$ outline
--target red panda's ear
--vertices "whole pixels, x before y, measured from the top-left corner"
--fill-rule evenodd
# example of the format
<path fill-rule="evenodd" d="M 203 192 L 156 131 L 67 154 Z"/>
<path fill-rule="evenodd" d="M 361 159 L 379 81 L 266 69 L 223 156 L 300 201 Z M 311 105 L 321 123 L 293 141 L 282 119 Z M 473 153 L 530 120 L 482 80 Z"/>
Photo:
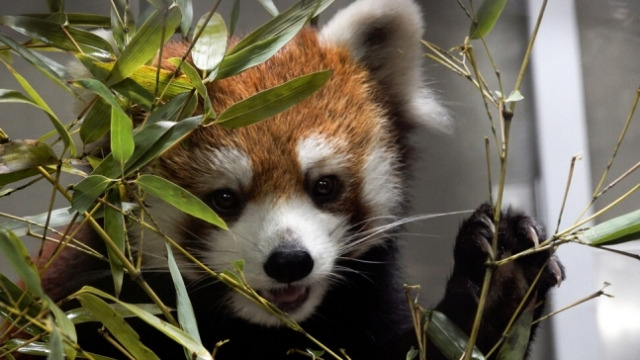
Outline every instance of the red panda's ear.
<path fill-rule="evenodd" d="M 357 61 L 364 65 L 370 72 L 374 80 L 379 83 L 395 110 L 402 112 L 404 117 L 415 124 L 427 124 L 446 131 L 449 127 L 449 119 L 446 110 L 435 98 L 431 91 L 425 86 L 421 68 L 424 50 L 421 41 L 423 26 L 420 7 L 412 0 L 358 0 L 336 14 L 321 30 L 321 38 L 323 42 L 347 47 Z"/>

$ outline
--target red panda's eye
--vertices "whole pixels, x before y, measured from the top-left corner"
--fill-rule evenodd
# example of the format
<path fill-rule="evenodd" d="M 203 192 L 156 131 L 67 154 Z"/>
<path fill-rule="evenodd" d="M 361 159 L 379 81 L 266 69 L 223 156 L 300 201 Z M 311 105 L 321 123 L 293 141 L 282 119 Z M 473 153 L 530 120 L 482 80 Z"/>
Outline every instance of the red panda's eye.
<path fill-rule="evenodd" d="M 218 215 L 223 216 L 235 216 L 239 215 L 243 207 L 243 203 L 239 195 L 235 191 L 228 189 L 222 189 L 213 192 L 210 198 L 211 205 Z"/>
<path fill-rule="evenodd" d="M 315 182 L 310 190 L 311 195 L 316 203 L 320 204 L 324 204 L 332 201 L 338 198 L 340 194 L 340 185 L 339 181 L 337 177 L 332 175 L 324 176 L 320 178 Z"/>

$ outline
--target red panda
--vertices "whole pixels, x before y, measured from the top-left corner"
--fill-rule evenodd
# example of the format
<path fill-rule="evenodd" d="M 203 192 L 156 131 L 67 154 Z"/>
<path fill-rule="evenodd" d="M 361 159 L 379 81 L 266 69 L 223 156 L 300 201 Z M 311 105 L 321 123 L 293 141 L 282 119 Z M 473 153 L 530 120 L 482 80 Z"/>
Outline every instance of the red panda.
<path fill-rule="evenodd" d="M 446 127 L 447 113 L 422 83 L 420 40 L 423 31 L 419 8 L 412 0 L 359 0 L 341 11 L 322 30 L 305 29 L 271 59 L 240 74 L 208 85 L 213 105 L 217 112 L 258 92 L 311 72 L 330 69 L 333 76 L 323 88 L 300 104 L 261 123 L 238 129 L 209 126 L 196 129 L 183 146 L 176 146 L 163 155 L 151 171 L 179 185 L 208 203 L 230 226 L 226 232 L 149 198 L 148 210 L 163 231 L 206 265 L 217 272 L 230 269 L 233 262 L 242 258 L 246 280 L 260 295 L 288 314 L 330 349 L 344 349 L 351 359 L 401 359 L 417 342 L 402 287 L 395 234 L 406 201 L 404 190 L 409 158 L 406 137 L 412 127 L 428 124 Z M 216 359 L 282 359 L 289 349 L 313 348 L 306 338 L 287 328 L 260 307 L 216 281 L 185 259 L 179 259 L 182 274 L 189 284 L 191 298 L 205 347 L 212 348 L 218 340 L 231 340 L 219 349 Z M 490 207 L 482 206 L 462 225 L 454 253 L 456 264 L 440 309 L 466 331 L 471 328 L 486 257 L 486 242 L 499 230 L 505 253 L 530 247 L 544 234 L 529 217 L 507 212 L 499 229 L 492 228 Z M 497 341 L 524 294 L 522 287 L 531 283 L 540 267 L 546 268 L 536 296 L 543 303 L 547 290 L 563 277 L 561 266 L 551 254 L 543 252 L 519 262 L 513 273 L 498 272 L 495 289 L 510 296 L 495 296 L 487 308 L 478 344 L 485 352 Z M 57 260 L 63 263 L 43 274 L 43 284 L 53 299 L 59 300 L 87 284 L 110 289 L 108 264 L 102 265 L 69 249 Z M 163 238 L 144 231 L 144 276 L 168 303 L 175 301 L 167 271 Z M 142 325 L 136 326 L 144 343 L 165 359 L 185 356 L 181 347 Z M 97 332 L 95 324 L 80 333 L 79 345 L 97 353 L 119 355 Z M 130 302 L 145 299 L 134 284 L 126 284 L 120 297 Z M 165 57 L 182 56 L 188 46 L 174 42 L 164 49 Z M 139 244 L 140 229 L 131 230 L 132 244 Z M 99 248 L 98 241 L 87 232 L 85 241 Z M 430 360 L 443 357 L 430 345 Z M 511 280 L 518 278 L 518 288 Z"/>

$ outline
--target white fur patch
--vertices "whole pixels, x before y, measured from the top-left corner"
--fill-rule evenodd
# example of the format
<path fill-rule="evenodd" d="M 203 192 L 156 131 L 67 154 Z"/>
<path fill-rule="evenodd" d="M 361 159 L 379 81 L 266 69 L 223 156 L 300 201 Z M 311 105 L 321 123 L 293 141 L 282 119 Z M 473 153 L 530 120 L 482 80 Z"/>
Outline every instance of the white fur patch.
<path fill-rule="evenodd" d="M 338 139 L 329 139 L 317 133 L 299 141 L 297 149 L 298 160 L 303 174 L 308 174 L 317 175 L 335 173 L 339 172 L 338 170 L 344 167 L 349 159 L 349 155 L 345 151 L 340 151 L 344 146 Z"/>
<path fill-rule="evenodd" d="M 263 267 L 265 262 L 273 250 L 284 242 L 294 239 L 309 252 L 314 261 L 314 265 L 310 274 L 303 279 L 295 282 L 290 285 L 308 287 L 310 296 L 303 305 L 289 314 L 297 321 L 302 321 L 311 315 L 322 300 L 331 280 L 331 276 L 340 245 L 345 232 L 345 218 L 318 210 L 307 197 L 297 197 L 284 202 L 273 199 L 266 199 L 257 203 L 249 203 L 240 218 L 232 224 L 229 232 L 216 232 L 214 239 L 209 240 L 210 248 L 204 262 L 217 271 L 230 268 L 233 261 L 243 259 L 245 263 L 244 274 L 249 284 L 258 292 L 284 287 L 266 274 Z M 280 321 L 243 296 L 235 292 L 230 295 L 230 302 L 237 315 L 251 322 L 268 326 L 280 326 Z"/>
<path fill-rule="evenodd" d="M 401 180 L 395 165 L 399 162 L 398 155 L 394 152 L 388 149 L 381 147 L 377 147 L 372 150 L 366 158 L 363 170 L 363 184 L 362 195 L 363 201 L 368 207 L 372 213 L 372 218 L 377 218 L 386 217 L 395 213 L 399 204 L 401 197 Z"/>
<path fill-rule="evenodd" d="M 244 151 L 234 148 L 224 148 L 206 149 L 206 154 L 197 154 L 205 159 L 207 168 L 202 171 L 207 175 L 207 179 L 201 179 L 200 186 L 204 187 L 203 191 L 209 191 L 222 188 L 240 189 L 250 187 L 253 179 L 253 172 L 249 157 Z"/>

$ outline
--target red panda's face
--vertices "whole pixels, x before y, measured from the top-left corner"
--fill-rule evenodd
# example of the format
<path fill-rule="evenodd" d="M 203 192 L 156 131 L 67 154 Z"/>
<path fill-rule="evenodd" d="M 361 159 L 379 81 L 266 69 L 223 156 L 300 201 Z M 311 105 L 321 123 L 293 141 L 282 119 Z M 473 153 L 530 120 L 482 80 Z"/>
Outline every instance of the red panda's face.
<path fill-rule="evenodd" d="M 163 207 L 153 212 L 161 224 L 172 224 L 166 230 L 201 261 L 215 271 L 229 269 L 234 261 L 243 259 L 245 278 L 257 292 L 298 320 L 307 318 L 320 302 L 331 283 L 341 278 L 335 262 L 342 257 L 357 257 L 379 243 L 382 235 L 375 230 L 390 220 L 399 204 L 400 160 L 394 131 L 385 109 L 374 102 L 374 87 L 365 69 L 349 59 L 346 50 L 319 45 L 314 32 L 306 31 L 268 62 L 209 89 L 218 111 L 247 96 L 249 89 L 255 92 L 309 72 L 330 69 L 333 77 L 324 88 L 301 104 L 269 120 L 244 128 L 230 130 L 215 126 L 201 128 L 182 145 L 173 149 L 161 159 L 158 170 L 163 176 L 189 190 L 208 204 L 228 223 L 230 231 L 223 231 Z M 239 294 L 231 294 L 231 304 L 239 316 L 261 324 L 277 324 L 278 321 Z M 193 279 L 206 275 L 198 269 L 184 272 Z"/>
<path fill-rule="evenodd" d="M 260 91 L 283 83 L 297 76 L 321 70 L 332 70 L 332 78 L 321 90 L 293 108 L 261 123 L 233 130 L 212 126 L 200 128 L 184 143 L 165 154 L 156 168 L 158 173 L 197 195 L 226 220 L 230 231 L 224 231 L 156 203 L 151 203 L 150 210 L 165 232 L 177 241 L 208 267 L 218 272 L 232 268 L 233 261 L 244 260 L 244 277 L 258 293 L 299 321 L 311 316 L 331 286 L 342 281 L 343 259 L 357 259 L 373 247 L 382 246 L 390 223 L 396 219 L 402 200 L 402 138 L 400 122 L 408 123 L 424 116 L 437 116 L 442 111 L 420 84 L 419 55 L 417 51 L 420 28 L 415 8 L 398 11 L 388 2 L 383 1 L 371 8 L 366 0 L 355 3 L 355 10 L 370 12 L 361 19 L 351 19 L 354 5 L 343 12 L 320 34 L 306 29 L 270 60 L 239 75 L 214 83 L 208 90 L 217 112 Z M 229 292 L 228 302 L 236 315 L 254 323 L 276 326 L 280 322 L 240 294 Z M 184 264 L 182 270 L 186 277 L 195 280 L 209 275 L 192 264 Z M 355 29 L 339 29 L 354 22 L 364 22 Z M 336 35 L 348 30 L 351 34 L 345 40 Z M 168 57 L 181 49 L 167 49 Z M 380 34 L 382 25 L 383 38 L 368 38 Z"/>

